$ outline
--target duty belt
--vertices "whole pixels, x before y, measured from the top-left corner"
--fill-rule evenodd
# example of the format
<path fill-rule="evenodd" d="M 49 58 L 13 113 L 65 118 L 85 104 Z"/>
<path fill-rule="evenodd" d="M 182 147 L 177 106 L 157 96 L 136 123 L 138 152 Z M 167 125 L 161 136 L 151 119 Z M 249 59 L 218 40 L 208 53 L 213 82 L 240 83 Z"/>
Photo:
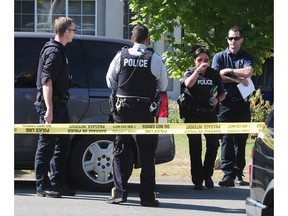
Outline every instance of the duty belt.
<path fill-rule="evenodd" d="M 55 103 L 67 103 L 70 97 L 71 96 L 66 94 L 62 94 L 60 95 L 53 95 L 52 97 L 52 101 Z M 37 92 L 36 101 L 36 102 L 45 103 L 44 100 L 44 98 L 41 92 Z"/>
<path fill-rule="evenodd" d="M 191 111 L 196 113 L 200 113 L 204 114 L 207 113 L 211 113 L 215 111 L 215 108 L 211 107 L 212 108 L 207 108 L 195 107 L 191 107 Z"/>
<path fill-rule="evenodd" d="M 121 100 L 123 102 L 138 102 L 147 103 L 151 103 L 152 101 L 152 99 L 146 98 L 148 99 L 144 98 L 124 98 L 120 97 L 119 100 Z"/>
<path fill-rule="evenodd" d="M 54 95 L 52 96 L 53 102 L 60 103 L 67 103 L 70 97 L 69 95 L 64 95 L 65 94 L 58 96 L 59 95 Z"/>
<path fill-rule="evenodd" d="M 242 101 L 243 102 L 244 101 L 242 97 L 227 97 L 224 101 L 230 102 L 234 102 L 233 103 Z"/>

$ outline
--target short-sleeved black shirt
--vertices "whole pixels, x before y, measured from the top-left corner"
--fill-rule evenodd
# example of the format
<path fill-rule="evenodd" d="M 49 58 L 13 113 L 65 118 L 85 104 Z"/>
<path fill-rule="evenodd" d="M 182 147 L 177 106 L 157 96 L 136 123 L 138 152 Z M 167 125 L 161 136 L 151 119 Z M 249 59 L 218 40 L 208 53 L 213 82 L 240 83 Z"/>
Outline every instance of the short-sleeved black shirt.
<path fill-rule="evenodd" d="M 219 72 L 223 69 L 228 68 L 232 68 L 237 69 L 246 67 L 251 66 L 249 67 L 254 67 L 254 57 L 249 54 L 241 49 L 236 55 L 230 52 L 231 51 L 227 48 L 223 51 L 215 54 L 213 58 L 212 64 L 212 68 Z M 227 97 L 241 97 L 241 95 L 237 87 L 238 83 L 234 82 L 230 83 L 225 83 L 223 84 L 227 92 L 226 98 Z"/>

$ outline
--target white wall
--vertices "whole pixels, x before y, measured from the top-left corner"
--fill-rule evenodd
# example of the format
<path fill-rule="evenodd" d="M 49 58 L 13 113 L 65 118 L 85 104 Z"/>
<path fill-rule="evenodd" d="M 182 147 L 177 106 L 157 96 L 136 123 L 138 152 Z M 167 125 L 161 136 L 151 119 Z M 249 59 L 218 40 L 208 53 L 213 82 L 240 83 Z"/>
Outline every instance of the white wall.
<path fill-rule="evenodd" d="M 109 37 L 123 38 L 123 5 L 124 3 L 120 0 L 106 0 L 106 36 Z"/>
<path fill-rule="evenodd" d="M 180 94 L 181 89 L 180 88 L 180 81 L 178 80 L 174 80 L 173 78 L 173 89 L 172 91 L 167 94 L 169 94 L 169 98 L 172 99 L 176 100 Z M 181 41 L 181 27 L 179 27 L 174 29 L 174 36 L 176 41 Z"/>

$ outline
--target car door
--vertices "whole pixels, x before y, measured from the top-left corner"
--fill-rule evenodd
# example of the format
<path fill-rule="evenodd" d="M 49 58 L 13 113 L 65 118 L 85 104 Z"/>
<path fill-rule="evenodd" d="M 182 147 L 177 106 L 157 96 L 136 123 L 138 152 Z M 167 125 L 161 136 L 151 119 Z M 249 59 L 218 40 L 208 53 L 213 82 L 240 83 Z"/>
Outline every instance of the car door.
<path fill-rule="evenodd" d="M 39 123 L 38 117 L 33 104 L 35 100 L 37 91 L 36 86 L 36 82 L 39 54 L 42 48 L 47 41 L 55 35 L 52 34 L 34 33 L 15 33 L 14 49 L 14 88 L 14 123 L 16 124 Z M 81 49 L 79 37 L 75 36 L 72 43 L 66 44 L 66 51 L 69 63 L 69 70 L 72 75 L 70 93 L 70 99 L 68 103 L 68 107 L 71 119 L 71 122 L 79 122 L 87 110 L 89 105 L 89 100 L 87 76 L 84 61 L 84 56 Z M 14 136 L 15 168 L 24 169 L 33 169 L 34 157 L 37 145 L 38 135 L 24 134 L 18 134 Z"/>

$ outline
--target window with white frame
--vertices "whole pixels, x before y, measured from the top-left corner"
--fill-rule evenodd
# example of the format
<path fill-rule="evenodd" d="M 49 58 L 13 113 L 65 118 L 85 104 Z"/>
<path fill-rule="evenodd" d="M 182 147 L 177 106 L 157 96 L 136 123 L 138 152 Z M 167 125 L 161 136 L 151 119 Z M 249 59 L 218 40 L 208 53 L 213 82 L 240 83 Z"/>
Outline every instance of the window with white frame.
<path fill-rule="evenodd" d="M 67 16 L 71 17 L 74 21 L 76 25 L 78 34 L 95 35 L 96 21 L 96 4 L 97 0 L 15 0 L 14 9 L 14 30 L 17 31 L 42 32 L 53 32 L 53 24 L 55 19 L 61 16 Z"/>
<path fill-rule="evenodd" d="M 17 31 L 24 31 L 33 32 L 34 30 L 34 12 L 35 14 L 34 5 L 34 0 L 15 0 L 14 5 L 14 30 Z"/>

